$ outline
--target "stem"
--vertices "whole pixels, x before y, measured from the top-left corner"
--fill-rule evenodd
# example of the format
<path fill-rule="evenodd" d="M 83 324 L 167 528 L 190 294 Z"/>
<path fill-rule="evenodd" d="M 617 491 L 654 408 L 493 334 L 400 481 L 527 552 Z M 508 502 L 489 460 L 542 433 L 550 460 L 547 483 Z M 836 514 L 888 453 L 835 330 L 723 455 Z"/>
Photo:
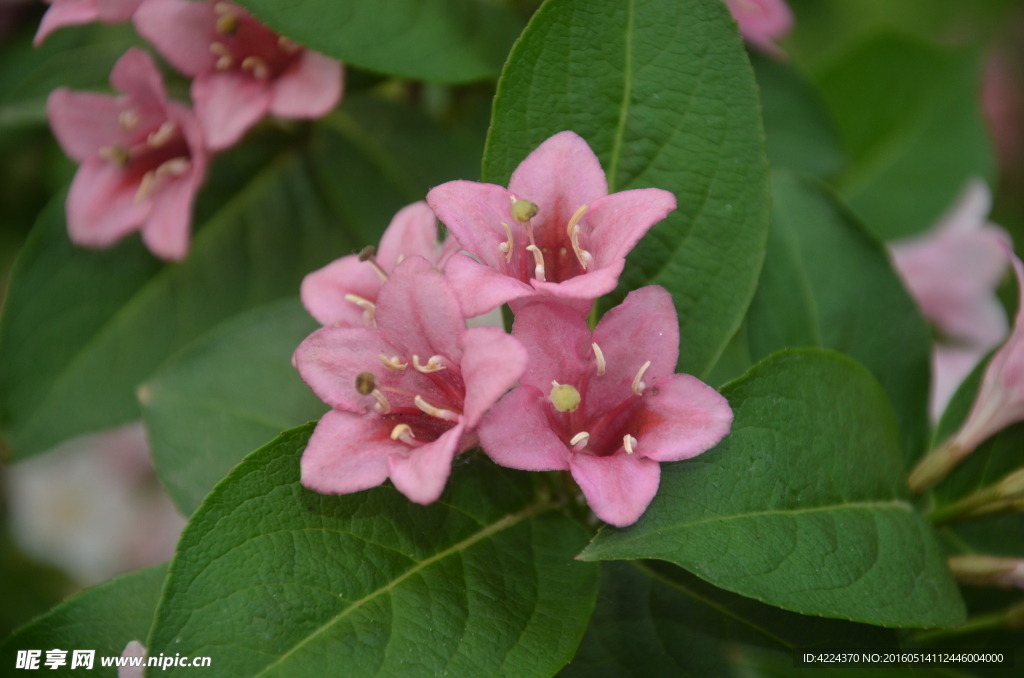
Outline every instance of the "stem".
<path fill-rule="evenodd" d="M 962 625 L 955 627 L 922 632 L 913 636 L 913 641 L 930 643 L 939 640 L 967 635 L 982 631 L 1004 628 L 1010 611 L 1014 608 L 1008 608 L 1007 610 L 976 616 L 965 621 Z"/>

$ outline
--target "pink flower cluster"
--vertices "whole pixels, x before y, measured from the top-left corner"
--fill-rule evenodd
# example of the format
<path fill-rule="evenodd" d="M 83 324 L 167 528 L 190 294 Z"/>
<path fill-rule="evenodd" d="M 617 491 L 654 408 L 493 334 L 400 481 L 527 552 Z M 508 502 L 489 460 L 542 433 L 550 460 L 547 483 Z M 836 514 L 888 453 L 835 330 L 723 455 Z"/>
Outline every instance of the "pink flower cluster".
<path fill-rule="evenodd" d="M 141 229 L 143 241 L 157 257 L 180 261 L 188 252 L 192 206 L 211 153 L 231 146 L 267 112 L 286 118 L 316 118 L 330 111 L 341 99 L 343 76 L 341 63 L 296 44 L 259 23 L 241 8 L 228 2 L 176 0 L 53 0 L 36 35 L 36 44 L 60 26 L 93 21 L 116 22 L 132 18 L 139 34 L 148 39 L 165 58 L 185 74 L 193 77 L 191 92 L 195 110 L 168 100 L 162 78 L 149 55 L 138 49 L 129 50 L 116 64 L 110 81 L 119 96 L 72 92 L 60 87 L 48 98 L 47 111 L 54 133 L 66 153 L 81 164 L 71 186 L 66 206 L 69 234 L 73 243 L 86 247 L 108 247 L 132 231 Z"/>
<path fill-rule="evenodd" d="M 679 342 L 677 316 L 669 293 L 656 285 L 634 291 L 590 330 L 586 319 L 595 298 L 614 289 L 628 252 L 647 231 L 676 207 L 673 195 L 656 188 L 609 193 L 600 163 L 582 138 L 565 131 L 545 141 L 515 171 L 508 187 L 457 180 L 433 189 L 426 200 L 401 210 L 385 233 L 376 258 L 371 247 L 307 276 L 301 299 L 313 316 L 326 325 L 300 344 L 292 360 L 307 384 L 332 408 L 320 421 L 302 458 L 302 484 L 322 493 L 349 493 L 379 485 L 387 478 L 412 501 L 429 504 L 442 494 L 455 455 L 479 445 L 498 464 L 524 470 L 570 472 L 598 517 L 616 526 L 635 523 L 657 492 L 661 462 L 688 459 L 716 445 L 730 430 L 733 413 L 724 397 L 692 376 L 674 374 Z M 517 313 L 511 336 L 494 327 L 466 328 L 466 320 L 506 303 Z M 437 245 L 436 212 L 452 234 L 444 246 Z"/>

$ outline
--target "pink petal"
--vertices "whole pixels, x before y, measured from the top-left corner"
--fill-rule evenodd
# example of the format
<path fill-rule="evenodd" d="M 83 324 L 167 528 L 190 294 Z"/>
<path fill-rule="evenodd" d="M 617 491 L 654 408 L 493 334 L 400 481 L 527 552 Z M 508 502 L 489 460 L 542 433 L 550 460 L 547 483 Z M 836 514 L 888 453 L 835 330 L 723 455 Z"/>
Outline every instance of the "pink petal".
<path fill-rule="evenodd" d="M 362 308 L 344 298 L 346 294 L 353 294 L 371 302 L 376 302 L 382 283 L 380 278 L 368 263 L 359 261 L 358 255 L 349 255 L 305 276 L 300 287 L 300 297 L 305 308 L 321 325 L 346 325 L 357 327 L 364 326 L 364 312 Z"/>
<path fill-rule="evenodd" d="M 552 429 L 545 413 L 546 394 L 532 386 L 520 386 L 502 398 L 483 418 L 479 427 L 481 446 L 492 460 L 505 467 L 530 471 L 552 471 L 569 469 L 569 450 Z"/>
<path fill-rule="evenodd" d="M 127 145 L 127 136 L 118 123 L 119 114 L 125 108 L 125 104 L 108 95 L 86 92 L 72 92 L 65 88 L 58 88 L 51 92 L 47 100 L 46 109 L 51 128 L 62 148 L 72 159 L 82 162 L 95 155 L 103 147 L 120 143 Z"/>
<path fill-rule="evenodd" d="M 930 413 L 933 422 L 938 422 L 952 397 L 963 381 L 974 369 L 988 351 L 940 344 L 935 344 L 932 353 L 932 385 L 930 397 Z"/>
<path fill-rule="evenodd" d="M 145 0 L 132 17 L 137 32 L 151 42 L 165 59 L 186 75 L 195 76 L 213 69 L 216 59 L 210 50 L 210 45 L 218 39 L 216 28 L 217 17 L 213 2 L 197 2 L 186 0 Z"/>
<path fill-rule="evenodd" d="M 387 424 L 377 416 L 356 414 L 331 410 L 324 415 L 316 427 L 301 458 L 301 483 L 307 488 L 325 494 L 346 494 L 371 488 L 382 484 L 388 475 L 388 455 L 408 449 L 405 444 L 390 439 Z"/>
<path fill-rule="evenodd" d="M 372 397 L 359 394 L 355 388 L 356 377 L 363 372 L 371 372 L 380 380 L 389 371 L 382 366 L 379 355 L 383 353 L 390 357 L 397 352 L 375 330 L 358 327 L 347 328 L 327 327 L 314 332 L 299 345 L 293 357 L 293 363 L 306 383 L 319 398 L 334 409 L 360 413 L 366 411 L 375 402 Z"/>
<path fill-rule="evenodd" d="M 460 365 L 465 386 L 465 400 L 463 415 L 467 429 L 474 429 L 487 410 L 515 385 L 527 366 L 528 358 L 527 351 L 520 342 L 500 329 L 491 326 L 465 330 L 460 337 L 463 353 Z"/>
<path fill-rule="evenodd" d="M 507 223 L 512 230 L 517 250 L 525 240 L 525 235 L 519 223 L 512 219 L 510 212 L 511 206 L 510 193 L 500 186 L 469 181 L 451 181 L 432 189 L 427 195 L 427 202 L 435 213 L 465 250 L 479 257 L 481 261 L 497 270 L 503 270 L 504 256 L 498 247 L 508 239 L 501 223 Z"/>
<path fill-rule="evenodd" d="M 152 212 L 142 227 L 142 239 L 151 252 L 163 260 L 179 261 L 185 258 L 188 252 L 191 230 L 192 209 L 198 185 L 192 169 L 187 175 L 171 181 L 165 186 L 161 187 L 152 199 Z"/>
<path fill-rule="evenodd" d="M 383 234 L 376 255 L 377 262 L 388 272 L 393 271 L 399 261 L 412 256 L 420 256 L 430 261 L 434 261 L 437 255 L 437 218 L 426 202 L 420 201 L 405 207 L 398 211 Z"/>
<path fill-rule="evenodd" d="M 630 292 L 622 303 L 606 313 L 595 329 L 592 339 L 602 350 L 606 363 L 605 376 L 591 378 L 585 405 L 587 417 L 612 409 L 630 393 L 635 376 L 647 361 L 651 363 L 642 376 L 642 381 L 649 386 L 660 378 L 674 374 L 679 350 L 678 320 L 671 295 L 660 286 L 648 286 Z"/>
<path fill-rule="evenodd" d="M 405 449 L 396 451 L 389 455 L 387 459 L 388 473 L 395 487 L 411 501 L 425 505 L 436 501 L 442 493 L 450 473 L 452 460 L 457 452 L 465 426 L 460 423 L 443 434 L 435 441 L 414 449 L 402 444 Z"/>
<path fill-rule="evenodd" d="M 512 174 L 508 190 L 518 198 L 527 199 L 537 204 L 540 211 L 532 222 L 539 241 L 564 240 L 566 227 L 575 211 L 584 204 L 590 205 L 608 193 L 607 181 L 598 159 L 584 139 L 572 131 L 564 131 L 550 137 L 528 155 Z"/>
<path fill-rule="evenodd" d="M 733 413 L 726 399 L 713 388 L 690 375 L 676 374 L 663 377 L 654 382 L 644 397 L 643 406 L 637 416 L 639 429 L 637 454 L 658 461 L 677 461 L 691 458 L 714 447 L 729 433 L 733 419 Z"/>
<path fill-rule="evenodd" d="M 37 47 L 54 31 L 64 26 L 90 23 L 99 19 L 99 11 L 97 5 L 97 0 L 55 0 L 47 10 L 43 17 L 33 40 L 33 45 Z"/>
<path fill-rule="evenodd" d="M 793 14 L 784 0 L 724 0 L 739 25 L 740 33 L 746 40 L 772 54 L 785 55 L 774 43 L 774 40 L 785 36 L 793 25 Z"/>
<path fill-rule="evenodd" d="M 399 348 L 408 356 L 417 355 L 424 361 L 435 355 L 443 356 L 458 364 L 462 354 L 457 340 L 466 326 L 455 296 L 443 277 L 428 260 L 414 255 L 396 267 L 379 294 L 376 309 L 377 327 L 390 343 Z"/>
<path fill-rule="evenodd" d="M 457 297 L 462 314 L 466 317 L 475 317 L 514 300 L 529 297 L 535 297 L 539 295 L 531 286 L 482 264 L 463 254 L 456 254 L 445 264 L 445 275 Z"/>
<path fill-rule="evenodd" d="M 580 487 L 590 507 L 601 520 L 618 527 L 624 527 L 637 521 L 656 494 L 660 480 L 660 466 L 657 462 L 635 454 L 630 455 L 620 452 L 609 456 L 597 457 L 587 454 L 573 454 L 569 464 L 572 476 Z"/>
<path fill-rule="evenodd" d="M 513 336 L 521 342 L 529 357 L 529 363 L 521 379 L 521 384 L 533 386 L 545 394 L 550 392 L 553 380 L 572 385 L 581 390 L 585 374 L 593 372 L 596 361 L 591 346 L 591 333 L 585 319 L 571 309 L 556 301 L 536 300 L 523 306 L 516 315 L 513 327 Z"/>
<path fill-rule="evenodd" d="M 556 297 L 560 301 L 575 308 L 578 314 L 585 317 L 590 313 L 594 300 L 612 291 L 616 288 L 625 263 L 625 259 L 619 259 L 606 266 L 594 269 L 589 272 L 575 276 L 560 283 L 540 282 L 531 278 L 530 283 L 533 288 L 547 296 Z M 513 311 L 518 310 L 513 305 Z"/>
<path fill-rule="evenodd" d="M 271 91 L 268 83 L 257 80 L 243 73 L 235 72 L 203 72 L 193 80 L 191 91 L 196 110 L 208 148 L 212 150 L 222 150 L 238 142 L 247 130 L 258 121 L 270 109 Z"/>
<path fill-rule="evenodd" d="M 149 200 L 137 204 L 134 199 L 138 187 L 137 183 L 126 183 L 123 169 L 94 156 L 81 164 L 72 182 L 66 204 L 68 232 L 72 242 L 80 246 L 98 248 L 109 247 L 142 224 L 148 216 L 151 208 Z"/>
<path fill-rule="evenodd" d="M 131 95 L 134 104 L 140 106 L 165 106 L 167 99 L 162 76 L 148 53 L 139 48 L 132 47 L 116 62 L 109 79 L 112 86 L 123 93 Z"/>
<path fill-rule="evenodd" d="M 609 195 L 593 203 L 585 216 L 585 228 L 580 244 L 593 254 L 596 268 L 607 266 L 620 259 L 624 259 L 651 227 L 662 220 L 677 207 L 675 196 L 670 192 L 654 188 L 623 191 Z"/>
<path fill-rule="evenodd" d="M 310 50 L 304 50 L 302 54 L 288 70 L 277 77 L 273 84 L 270 112 L 283 118 L 317 118 L 332 110 L 341 100 L 343 81 L 343 71 L 341 63 L 326 56 Z"/>
<path fill-rule="evenodd" d="M 454 255 L 462 251 L 462 246 L 449 232 L 446 236 L 437 260 L 437 266 L 440 270 L 444 271 L 447 263 Z"/>
<path fill-rule="evenodd" d="M 138 640 L 132 640 L 127 644 L 120 657 L 146 657 L 146 649 Z M 118 678 L 143 678 L 144 670 L 142 666 L 137 667 L 127 666 L 118 668 Z"/>
<path fill-rule="evenodd" d="M 129 20 L 133 15 L 141 4 L 142 0 L 97 0 L 97 4 L 99 15 L 99 20 L 104 23 L 112 24 Z"/>

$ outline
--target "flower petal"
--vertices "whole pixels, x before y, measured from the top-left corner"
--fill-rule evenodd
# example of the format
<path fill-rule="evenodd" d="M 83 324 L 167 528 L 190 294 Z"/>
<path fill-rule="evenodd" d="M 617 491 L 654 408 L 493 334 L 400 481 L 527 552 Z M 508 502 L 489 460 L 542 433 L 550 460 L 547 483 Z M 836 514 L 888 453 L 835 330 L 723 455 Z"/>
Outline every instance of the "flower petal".
<path fill-rule="evenodd" d="M 190 169 L 188 175 L 170 181 L 153 196 L 151 213 L 142 227 L 142 239 L 151 252 L 163 260 L 179 261 L 185 258 L 188 252 L 191 232 L 192 209 L 198 186 L 197 178 L 192 174 L 195 170 Z"/>
<path fill-rule="evenodd" d="M 481 446 L 492 460 L 505 467 L 530 471 L 569 470 L 569 450 L 552 429 L 545 413 L 546 395 L 533 386 L 520 386 L 503 397 L 483 418 L 479 427 Z"/>
<path fill-rule="evenodd" d="M 618 527 L 624 527 L 637 521 L 656 494 L 660 481 L 660 466 L 657 462 L 635 454 L 617 453 L 609 456 L 599 457 L 587 454 L 573 454 L 569 464 L 572 476 L 580 487 L 590 507 L 601 520 Z"/>
<path fill-rule="evenodd" d="M 365 411 L 375 402 L 372 397 L 359 394 L 355 387 L 356 377 L 363 372 L 371 372 L 380 380 L 387 370 L 382 365 L 378 355 L 384 353 L 389 357 L 396 352 L 376 330 L 359 327 L 345 328 L 327 327 L 314 332 L 297 347 L 293 357 L 293 363 L 306 383 L 319 398 L 334 409 L 360 413 Z"/>
<path fill-rule="evenodd" d="M 425 505 L 436 501 L 442 493 L 451 471 L 451 463 L 458 450 L 460 440 L 465 429 L 464 424 L 460 423 L 440 436 L 437 440 L 418 448 L 410 448 L 404 445 L 405 449 L 390 454 L 387 459 L 388 473 L 395 487 L 411 501 Z"/>
<path fill-rule="evenodd" d="M 123 169 L 93 156 L 81 164 L 71 184 L 66 204 L 67 227 L 71 241 L 80 246 L 98 248 L 109 247 L 142 224 L 150 213 L 151 205 L 148 200 L 137 204 L 134 199 L 138 184 L 126 182 Z"/>
<path fill-rule="evenodd" d="M 296 62 L 286 71 L 276 78 L 273 84 L 270 112 L 283 118 L 318 118 L 331 110 L 340 102 L 343 85 L 343 71 L 341 63 L 334 59 L 310 50 L 304 50 Z"/>
<path fill-rule="evenodd" d="M 714 447 L 729 433 L 733 419 L 733 413 L 727 400 L 713 388 L 690 375 L 674 374 L 657 379 L 644 397 L 642 409 L 638 412 L 636 421 L 639 429 L 637 454 L 659 461 L 678 461 L 691 458 Z"/>
<path fill-rule="evenodd" d="M 346 494 L 375 487 L 384 482 L 388 475 L 388 455 L 409 449 L 404 443 L 390 439 L 386 423 L 375 415 L 362 415 L 332 410 L 324 415 L 317 425 L 301 458 L 301 483 L 307 488 L 325 494 Z"/>
<path fill-rule="evenodd" d="M 593 203 L 585 215 L 584 228 L 581 245 L 593 255 L 595 268 L 599 269 L 625 257 L 653 225 L 663 220 L 677 205 L 675 196 L 667 191 L 655 188 L 622 191 L 609 195 Z"/>
<path fill-rule="evenodd" d="M 550 392 L 553 380 L 581 389 L 586 373 L 594 371 L 596 362 L 591 345 L 591 333 L 585 319 L 563 304 L 553 300 L 537 300 L 523 306 L 516 315 L 513 327 L 513 336 L 521 342 L 529 357 L 528 365 L 521 379 L 521 384 L 533 386 L 546 395 Z"/>
<path fill-rule="evenodd" d="M 147 652 L 145 647 L 137 640 L 132 640 L 127 644 L 120 657 L 145 657 Z M 118 678 L 143 678 L 144 667 L 140 667 L 126 666 L 118 668 Z"/>
<path fill-rule="evenodd" d="M 153 106 L 162 107 L 168 102 L 162 76 L 149 54 L 140 48 L 132 47 L 116 62 L 109 79 L 112 86 L 123 93 L 131 95 L 134 104 L 142 107 Z"/>
<path fill-rule="evenodd" d="M 465 330 L 460 337 L 463 352 L 460 366 L 465 386 L 465 397 L 463 415 L 468 430 L 474 429 L 487 410 L 515 385 L 526 368 L 529 357 L 526 350 L 520 342 L 500 329 L 491 326 Z"/>
<path fill-rule="evenodd" d="M 47 116 L 52 130 L 63 150 L 74 160 L 82 162 L 95 155 L 101 148 L 119 143 L 128 145 L 128 139 L 118 123 L 118 117 L 125 104 L 108 95 L 86 92 L 72 92 L 65 88 L 58 88 L 51 92 L 46 103 Z"/>
<path fill-rule="evenodd" d="M 195 2 L 187 0 L 145 0 L 132 17 L 136 30 L 154 45 L 161 55 L 183 74 L 194 76 L 213 69 L 217 58 L 210 50 L 210 45 L 218 39 L 216 28 L 217 17 L 213 2 Z"/>
<path fill-rule="evenodd" d="M 463 355 L 457 339 L 466 327 L 456 297 L 443 277 L 428 260 L 414 255 L 396 267 L 379 294 L 376 310 L 377 327 L 388 341 L 409 356 L 419 355 L 423 361 L 434 355 L 444 356 L 457 364 Z"/>
<path fill-rule="evenodd" d="M 345 295 L 354 294 L 375 304 L 382 284 L 378 275 L 368 263 L 359 261 L 358 255 L 350 255 L 341 258 L 324 267 L 305 276 L 300 287 L 300 297 L 305 308 L 321 325 L 348 325 L 354 327 L 364 326 L 364 309 L 345 299 Z"/>
<path fill-rule="evenodd" d="M 525 235 L 519 223 L 512 219 L 510 212 L 511 204 L 510 192 L 497 185 L 460 180 L 448 182 L 432 189 L 427 195 L 427 202 L 435 213 L 465 250 L 475 255 L 484 263 L 496 270 L 503 270 L 504 256 L 498 247 L 508 239 L 501 224 L 506 223 L 512 228 L 515 249 L 521 249 L 525 240 Z"/>
<path fill-rule="evenodd" d="M 268 84 L 239 72 L 203 72 L 193 80 L 191 91 L 197 114 L 208 147 L 212 150 L 221 150 L 235 144 L 253 124 L 259 121 L 269 108 L 271 97 L 271 92 Z"/>
<path fill-rule="evenodd" d="M 97 0 L 97 4 L 99 15 L 99 20 L 109 24 L 118 23 L 129 20 L 137 10 L 143 0 Z"/>
<path fill-rule="evenodd" d="M 445 265 L 445 277 L 450 283 L 455 294 L 464 317 L 475 317 L 514 300 L 539 296 L 538 292 L 531 286 L 474 260 L 465 254 L 454 254 Z"/>
<path fill-rule="evenodd" d="M 388 272 L 393 271 L 399 261 L 412 256 L 420 256 L 432 262 L 437 256 L 437 218 L 425 201 L 419 201 L 405 207 L 398 211 L 392 219 L 382 237 L 376 255 L 377 262 Z"/>
<path fill-rule="evenodd" d="M 64 26 L 90 23 L 99 20 L 99 11 L 97 5 L 97 0 L 55 0 L 47 10 L 42 19 L 33 40 L 33 45 L 37 47 L 54 31 Z"/>

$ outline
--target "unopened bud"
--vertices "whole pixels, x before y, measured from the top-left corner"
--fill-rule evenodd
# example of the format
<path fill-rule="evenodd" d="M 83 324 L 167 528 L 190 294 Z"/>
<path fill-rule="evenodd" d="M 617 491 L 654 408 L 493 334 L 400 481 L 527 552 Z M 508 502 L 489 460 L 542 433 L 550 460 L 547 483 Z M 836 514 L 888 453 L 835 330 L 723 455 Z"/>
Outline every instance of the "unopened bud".
<path fill-rule="evenodd" d="M 1008 587 L 1021 585 L 1019 571 L 1024 570 L 1024 560 L 974 554 L 950 556 L 947 561 L 951 572 L 956 579 L 965 583 L 983 586 L 999 586 Z"/>
<path fill-rule="evenodd" d="M 362 372 L 357 375 L 355 382 L 356 390 L 362 395 L 368 395 L 372 393 L 376 387 L 375 384 L 375 378 L 372 372 Z"/>
<path fill-rule="evenodd" d="M 511 216 L 517 221 L 521 223 L 525 223 L 531 220 L 538 213 L 539 209 L 536 204 L 528 200 L 519 199 L 511 206 Z"/>
<path fill-rule="evenodd" d="M 1002 479 L 998 484 L 998 492 L 1000 497 L 1007 498 L 1015 498 L 1024 496 L 1024 467 L 1011 473 Z"/>

